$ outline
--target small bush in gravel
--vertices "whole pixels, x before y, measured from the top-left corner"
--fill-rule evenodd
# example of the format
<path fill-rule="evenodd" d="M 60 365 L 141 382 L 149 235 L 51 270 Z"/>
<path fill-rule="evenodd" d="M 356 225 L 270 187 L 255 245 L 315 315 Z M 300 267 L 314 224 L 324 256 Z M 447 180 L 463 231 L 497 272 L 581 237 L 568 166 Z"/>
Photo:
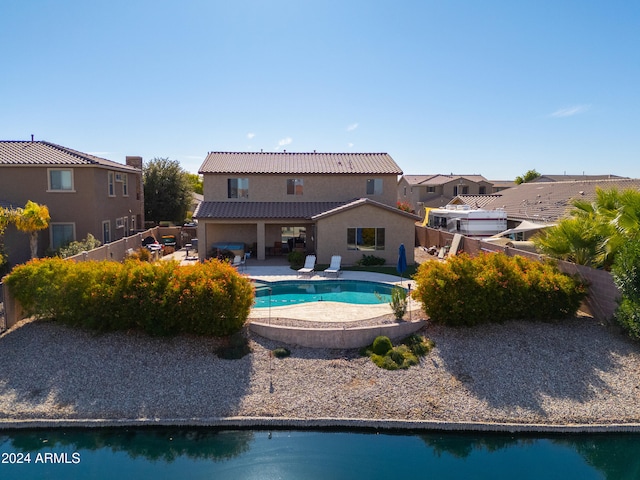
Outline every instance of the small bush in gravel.
<path fill-rule="evenodd" d="M 409 337 L 401 344 L 394 348 L 389 340 L 390 347 L 382 354 L 375 351 L 375 343 L 361 352 L 365 355 L 369 356 L 374 363 L 381 368 L 389 370 L 406 369 L 413 365 L 419 364 L 419 358 L 427 354 L 434 346 L 434 342 L 420 335 L 414 334 Z M 386 348 L 387 344 L 385 340 L 379 340 Z M 386 337 L 377 337 L 376 340 L 381 339 L 389 339 Z"/>
<path fill-rule="evenodd" d="M 285 347 L 280 347 L 273 350 L 273 355 L 277 358 L 284 358 L 289 357 L 291 353 L 289 349 Z"/>
<path fill-rule="evenodd" d="M 384 336 L 378 336 L 374 341 L 372 345 L 372 350 L 374 354 L 380 355 L 384 355 L 392 349 L 392 342 L 388 337 Z"/>
<path fill-rule="evenodd" d="M 435 342 L 421 335 L 416 334 L 412 334 L 403 341 L 403 342 L 417 357 L 421 357 L 426 355 L 432 350 L 435 345 Z"/>

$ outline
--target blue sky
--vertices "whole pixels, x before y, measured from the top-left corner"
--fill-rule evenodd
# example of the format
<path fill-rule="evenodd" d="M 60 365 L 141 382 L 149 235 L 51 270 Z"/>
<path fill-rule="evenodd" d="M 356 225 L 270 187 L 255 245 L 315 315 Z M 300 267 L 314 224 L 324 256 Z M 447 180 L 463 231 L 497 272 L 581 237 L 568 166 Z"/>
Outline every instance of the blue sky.
<path fill-rule="evenodd" d="M 547 174 L 614 174 L 640 178 L 640 1 L 542 0 L 531 1 L 495 0 L 360 0 L 234 0 L 222 1 L 104 0 L 5 0 L 0 6 L 0 50 L 4 67 L 0 75 L 0 140 L 45 140 L 121 162 L 128 155 L 177 159 L 186 170 L 196 172 L 208 151 L 389 152 L 406 174 L 479 173 L 492 180 L 511 180 L 531 169 Z"/>

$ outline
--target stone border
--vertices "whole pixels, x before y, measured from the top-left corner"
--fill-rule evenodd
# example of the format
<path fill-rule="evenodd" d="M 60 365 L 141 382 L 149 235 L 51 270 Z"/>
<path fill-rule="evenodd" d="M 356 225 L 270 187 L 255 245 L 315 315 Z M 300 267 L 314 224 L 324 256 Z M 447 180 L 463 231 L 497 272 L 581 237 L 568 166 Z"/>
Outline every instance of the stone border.
<path fill-rule="evenodd" d="M 352 349 L 368 346 L 379 336 L 386 336 L 392 339 L 402 338 L 418 331 L 426 325 L 426 320 L 418 320 L 418 321 L 349 328 L 316 328 L 290 327 L 278 325 L 270 325 L 266 323 L 252 321 L 249 325 L 249 329 L 254 333 L 268 339 L 285 343 L 289 345 L 296 345 L 304 347 L 313 348 Z"/>
<path fill-rule="evenodd" d="M 379 420 L 374 419 L 326 418 L 307 419 L 295 418 L 249 417 L 227 417 L 223 418 L 131 419 L 40 419 L 18 420 L 0 420 L 0 431 L 7 430 L 50 428 L 99 428 L 122 427 L 201 427 L 251 429 L 261 430 L 272 429 L 348 429 L 402 431 L 440 431 L 463 432 L 552 434 L 603 433 L 640 433 L 640 423 L 620 424 L 569 424 L 563 425 L 541 424 L 493 423 L 464 422 L 416 421 L 395 419 Z"/>

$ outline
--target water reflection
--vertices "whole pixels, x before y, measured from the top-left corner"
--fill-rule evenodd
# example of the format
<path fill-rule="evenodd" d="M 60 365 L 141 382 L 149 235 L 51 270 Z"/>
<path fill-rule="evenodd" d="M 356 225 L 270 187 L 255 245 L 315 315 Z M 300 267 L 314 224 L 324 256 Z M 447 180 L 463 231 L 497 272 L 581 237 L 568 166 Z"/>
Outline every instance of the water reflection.
<path fill-rule="evenodd" d="M 581 478 L 640 479 L 640 434 L 548 436 L 457 433 L 371 433 L 275 431 L 273 435 L 266 431 L 229 431 L 201 428 L 184 428 L 106 429 L 78 429 L 6 431 L 0 434 L 0 452 L 44 452 L 82 452 L 83 468 L 90 468 L 93 461 L 98 471 L 104 464 L 128 458 L 133 469 L 160 468 L 165 470 L 174 464 L 175 470 L 193 478 L 206 478 L 213 473 L 226 473 L 228 478 L 260 478 L 267 468 L 279 472 L 279 478 L 314 477 L 311 473 L 336 478 L 353 478 L 353 472 L 402 476 L 418 471 L 431 471 L 438 478 L 462 478 L 469 473 L 474 478 L 510 478 L 516 473 L 521 478 Z M 12 473 L 27 471 L 4 468 L 2 478 L 13 478 Z M 54 478 L 67 478 L 51 471 Z M 119 467 L 126 472 L 127 465 Z"/>

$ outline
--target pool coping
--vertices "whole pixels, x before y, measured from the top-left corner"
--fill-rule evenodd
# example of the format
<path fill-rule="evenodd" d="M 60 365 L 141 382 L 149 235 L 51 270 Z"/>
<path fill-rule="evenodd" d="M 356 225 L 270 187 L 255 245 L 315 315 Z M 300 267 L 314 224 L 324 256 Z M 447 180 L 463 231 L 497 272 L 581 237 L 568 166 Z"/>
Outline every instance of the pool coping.
<path fill-rule="evenodd" d="M 162 419 L 157 418 L 121 419 L 22 419 L 10 420 L 0 419 L 0 431 L 9 430 L 53 428 L 174 427 L 205 427 L 223 429 L 231 428 L 264 430 L 273 429 L 292 429 L 296 430 L 335 429 L 441 432 L 510 433 L 551 434 L 640 433 L 640 423 L 620 423 L 564 424 L 480 422 L 452 422 L 429 420 L 375 419 L 351 418 L 318 418 L 310 419 L 281 417 L 213 417 L 211 418 L 184 418 Z"/>

